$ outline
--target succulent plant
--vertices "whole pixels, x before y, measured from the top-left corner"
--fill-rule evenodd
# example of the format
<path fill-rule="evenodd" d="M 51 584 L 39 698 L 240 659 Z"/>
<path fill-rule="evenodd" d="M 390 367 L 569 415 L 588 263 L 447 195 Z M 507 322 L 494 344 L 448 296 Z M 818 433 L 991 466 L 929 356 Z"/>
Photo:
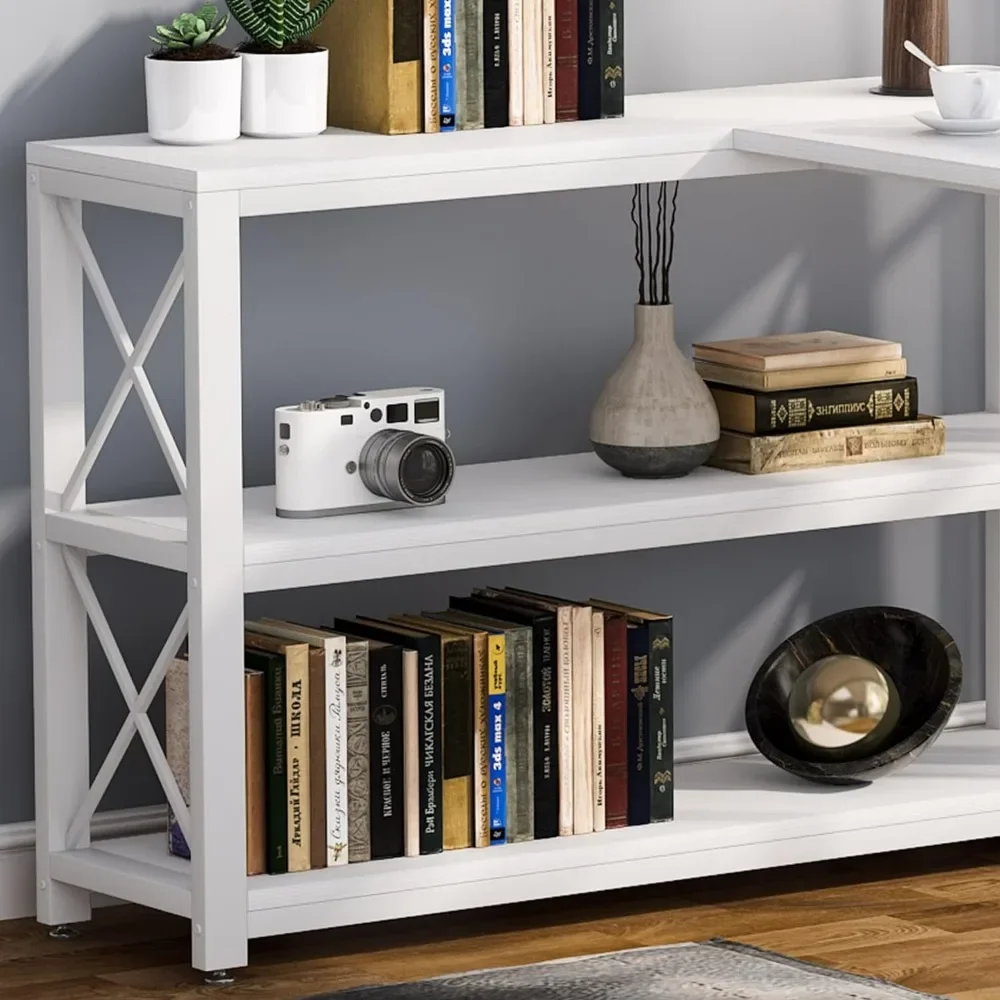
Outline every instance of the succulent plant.
<path fill-rule="evenodd" d="M 286 45 L 305 38 L 317 27 L 332 6 L 333 0 L 279 0 L 226 0 L 230 12 L 254 42 L 275 49 L 281 49 Z"/>
<path fill-rule="evenodd" d="M 149 38 L 166 50 L 196 49 L 213 42 L 227 29 L 229 21 L 229 14 L 220 17 L 218 7 L 213 4 L 205 4 L 195 13 L 183 13 L 173 20 L 171 25 L 160 25 L 156 27 L 156 35 Z"/>

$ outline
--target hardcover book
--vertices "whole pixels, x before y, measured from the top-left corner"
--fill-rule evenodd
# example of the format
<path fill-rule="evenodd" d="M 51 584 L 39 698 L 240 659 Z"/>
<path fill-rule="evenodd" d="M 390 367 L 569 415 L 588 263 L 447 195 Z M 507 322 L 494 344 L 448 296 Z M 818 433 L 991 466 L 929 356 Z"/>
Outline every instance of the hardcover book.
<path fill-rule="evenodd" d="M 439 64 L 440 44 L 439 19 L 439 0 L 423 0 L 423 105 L 422 109 L 423 131 L 429 133 L 436 133 L 440 131 L 440 68 Z"/>
<path fill-rule="evenodd" d="M 601 0 L 578 0 L 578 117 L 584 120 L 600 119 L 601 115 L 602 87 L 600 46 L 598 39 L 598 6 Z"/>
<path fill-rule="evenodd" d="M 371 837 L 369 707 L 369 641 L 348 638 L 346 685 L 348 735 L 347 739 L 348 761 L 348 862 L 353 863 L 371 860 Z"/>
<path fill-rule="evenodd" d="M 369 643 L 369 686 L 371 781 L 371 860 L 401 857 L 404 853 L 403 766 L 403 672 L 401 647 L 371 639 Z"/>
<path fill-rule="evenodd" d="M 556 683 L 558 691 L 558 702 L 556 709 L 559 769 L 558 822 L 558 836 L 571 836 L 574 830 L 575 757 L 576 745 L 574 737 L 574 647 L 573 607 L 568 603 L 515 588 L 495 589 L 486 588 L 474 592 L 474 596 L 507 603 L 527 609 L 553 614 L 555 627 Z"/>
<path fill-rule="evenodd" d="M 579 29 L 577 0 L 556 0 L 556 67 L 555 71 L 556 99 L 556 121 L 576 120 L 579 116 Z"/>
<path fill-rule="evenodd" d="M 623 71 L 624 39 L 623 0 L 598 0 L 599 12 L 600 71 L 601 81 L 601 118 L 621 117 L 624 113 L 624 78 Z"/>
<path fill-rule="evenodd" d="M 438 78 L 439 132 L 456 131 L 457 123 L 456 39 L 455 30 L 455 0 L 438 0 Z"/>
<path fill-rule="evenodd" d="M 899 459 L 932 457 L 942 454 L 945 448 L 945 424 L 938 418 L 930 416 L 899 423 L 871 424 L 857 427 L 810 431 L 770 436 L 752 436 L 726 430 L 721 433 L 719 445 L 707 464 L 719 468 L 753 475 L 839 465 L 850 465 Z"/>
<path fill-rule="evenodd" d="M 629 749 L 628 816 L 629 826 L 673 819 L 673 617 L 607 602 L 593 601 L 595 606 L 626 617 L 628 654 L 630 663 L 628 725 Z"/>
<path fill-rule="evenodd" d="M 508 55 L 509 49 L 508 26 L 508 0 L 484 0 L 483 30 L 484 34 L 483 57 L 483 86 L 484 124 L 486 128 L 506 127 L 509 120 L 510 88 Z"/>
<path fill-rule="evenodd" d="M 458 101 L 457 124 L 460 129 L 476 129 L 484 127 L 483 8 L 484 0 L 454 0 L 457 6 L 456 27 L 456 77 Z"/>
<path fill-rule="evenodd" d="M 543 114 L 543 123 L 554 123 L 556 119 L 556 45 L 555 0 L 542 0 Z"/>
<path fill-rule="evenodd" d="M 737 368 L 760 371 L 776 371 L 902 359 L 902 347 L 899 343 L 835 331 L 818 331 L 814 332 L 780 334 L 723 341 L 696 343 L 693 347 L 694 358 Z"/>
<path fill-rule="evenodd" d="M 593 787 L 593 802 L 594 832 L 603 832 L 606 828 L 606 717 L 604 672 L 605 628 L 603 611 L 592 610 L 592 655 L 593 677 L 592 683 Z"/>
<path fill-rule="evenodd" d="M 287 815 L 287 855 L 289 872 L 308 871 L 311 866 L 311 812 L 309 710 L 309 647 L 308 643 L 290 642 L 259 631 L 257 622 L 247 622 L 244 640 L 247 647 L 283 655 L 285 659 L 285 744 Z"/>
<path fill-rule="evenodd" d="M 419 657 L 415 650 L 404 648 L 402 652 L 403 696 L 403 798 L 404 820 L 404 853 L 406 857 L 420 856 L 420 783 L 419 770 L 420 748 L 420 734 Z"/>
<path fill-rule="evenodd" d="M 474 842 L 473 830 L 474 782 L 473 774 L 474 756 L 473 713 L 473 671 L 471 641 L 467 636 L 442 636 L 442 653 L 444 665 L 443 706 L 443 826 L 445 850 L 473 847 Z"/>
<path fill-rule="evenodd" d="M 388 134 L 414 133 L 422 130 L 423 78 L 423 0 L 338 0 L 314 31 L 313 41 L 329 49 L 329 83 L 328 120 L 330 125 Z"/>
<path fill-rule="evenodd" d="M 323 677 L 310 676 L 311 713 L 310 730 L 313 747 L 311 755 L 313 816 L 324 819 L 325 828 L 314 828 L 312 834 L 313 868 L 347 863 L 348 844 L 346 670 L 346 638 L 339 633 L 263 617 L 249 626 L 254 630 L 296 642 L 307 642 L 323 649 Z M 319 862 L 317 850 L 325 852 L 325 865 Z M 325 808 L 316 806 L 325 800 Z"/>
<path fill-rule="evenodd" d="M 740 387 L 760 391 L 770 391 L 813 388 L 819 386 L 835 386 L 849 383 L 876 382 L 904 378 L 908 372 L 905 359 L 826 365 L 818 367 L 772 371 L 761 371 L 738 368 L 696 358 L 694 363 L 697 371 L 706 382 Z"/>
<path fill-rule="evenodd" d="M 413 629 L 437 636 L 441 642 L 445 637 L 463 636 L 470 639 L 472 688 L 472 812 L 473 818 L 472 827 L 473 847 L 489 847 L 489 746 L 487 697 L 489 665 L 488 636 L 484 631 L 443 622 L 426 613 L 391 616 L 392 621 Z"/>
<path fill-rule="evenodd" d="M 264 672 L 253 664 L 258 662 L 251 653 L 247 657 L 244 678 L 245 768 L 246 786 L 246 875 L 264 874 L 267 870 L 267 814 L 266 795 L 267 773 L 267 738 L 265 714 L 266 695 Z M 190 807 L 190 749 L 188 660 L 182 656 L 174 659 L 168 668 L 165 679 L 166 739 L 165 755 L 183 801 Z M 168 853 L 187 859 L 191 857 L 189 845 L 172 810 L 168 810 Z"/>
<path fill-rule="evenodd" d="M 442 754 L 442 646 L 438 636 L 395 620 L 383 621 L 375 619 L 360 618 L 356 620 L 335 619 L 335 627 L 351 631 L 366 638 L 394 644 L 417 651 L 420 667 L 420 708 L 421 728 L 419 768 L 419 795 L 420 837 L 419 854 L 439 853 L 443 849 Z"/>
<path fill-rule="evenodd" d="M 508 42 L 508 122 L 510 126 L 520 126 L 525 123 L 524 55 L 524 0 L 507 0 L 508 20 L 507 24 Z"/>
<path fill-rule="evenodd" d="M 253 668 L 262 670 L 265 676 L 266 746 L 267 779 L 266 784 L 266 820 L 267 874 L 282 874 L 288 872 L 288 835 L 286 714 L 285 710 L 286 692 L 285 657 L 279 653 L 248 649 L 245 653 L 245 662 Z"/>
<path fill-rule="evenodd" d="M 628 702 L 629 698 L 628 679 L 630 665 L 627 653 L 627 620 L 622 614 L 605 610 L 603 614 L 605 635 L 605 759 L 606 785 L 606 829 L 628 826 L 628 785 L 629 763 L 628 738 Z"/>
<path fill-rule="evenodd" d="M 544 76 L 542 0 L 522 0 L 523 32 L 522 38 L 523 52 L 523 99 L 524 103 L 523 124 L 528 125 L 542 124 L 544 120 Z"/>
<path fill-rule="evenodd" d="M 393 616 L 392 620 L 402 622 L 410 627 L 443 635 L 465 635 L 471 639 L 473 668 L 473 732 L 474 738 L 473 783 L 474 846 L 478 848 L 490 846 L 491 841 L 491 755 L 490 742 L 491 732 L 489 687 L 490 683 L 490 639 L 496 638 L 503 652 L 504 634 L 492 636 L 483 629 L 446 621 L 426 613 L 421 615 L 409 615 Z M 506 827 L 506 821 L 501 826 Z"/>
<path fill-rule="evenodd" d="M 507 838 L 507 817 L 508 813 L 506 772 L 507 744 L 506 691 L 507 687 L 506 670 L 505 637 L 501 634 L 494 634 L 489 637 L 488 711 L 489 755 L 489 831 L 491 843 L 504 844 Z"/>
<path fill-rule="evenodd" d="M 558 836 L 562 784 L 560 774 L 558 727 L 560 696 L 556 676 L 556 659 L 555 614 L 522 604 L 473 595 L 469 597 L 451 597 L 449 601 L 452 611 L 477 617 L 531 628 L 531 666 L 533 693 L 534 801 L 534 837 L 538 839 Z M 518 639 L 508 636 L 507 650 L 514 648 L 513 656 L 518 657 Z"/>
<path fill-rule="evenodd" d="M 915 419 L 919 413 L 917 380 L 913 376 L 892 381 L 834 386 L 800 390 L 760 392 L 713 384 L 709 384 L 719 415 L 722 429 L 748 434 L 772 434 L 859 426 L 864 424 L 897 422 Z"/>

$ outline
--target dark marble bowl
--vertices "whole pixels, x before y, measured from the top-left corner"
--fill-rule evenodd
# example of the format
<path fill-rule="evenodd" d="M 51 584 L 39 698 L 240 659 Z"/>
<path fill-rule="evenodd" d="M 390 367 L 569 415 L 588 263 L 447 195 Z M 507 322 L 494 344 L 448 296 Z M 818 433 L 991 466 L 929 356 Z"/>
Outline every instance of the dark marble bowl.
<path fill-rule="evenodd" d="M 747 730 L 757 748 L 767 759 L 792 774 L 821 783 L 839 785 L 863 785 L 914 760 L 939 736 L 957 703 L 962 686 L 962 659 L 954 640 L 938 623 L 920 613 L 891 607 L 870 607 L 846 611 L 818 620 L 787 639 L 772 652 L 756 674 L 748 692 L 745 711 Z M 852 758 L 849 750 L 833 752 L 811 747 L 797 735 L 788 714 L 788 703 L 795 680 L 813 663 L 834 653 L 857 655 L 878 664 L 897 686 L 901 703 L 900 719 L 889 735 L 864 756 Z"/>

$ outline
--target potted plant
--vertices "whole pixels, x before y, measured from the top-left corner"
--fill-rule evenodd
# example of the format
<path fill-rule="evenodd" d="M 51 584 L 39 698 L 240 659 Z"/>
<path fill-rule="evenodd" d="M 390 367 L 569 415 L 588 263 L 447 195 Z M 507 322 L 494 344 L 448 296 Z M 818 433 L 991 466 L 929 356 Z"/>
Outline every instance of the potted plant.
<path fill-rule="evenodd" d="M 308 37 L 322 21 L 335 0 L 246 0 L 227 0 L 229 10 L 249 36 L 249 41 L 238 47 L 244 63 L 242 130 L 246 135 L 265 137 L 298 137 L 320 134 L 327 126 L 328 50 L 309 41 Z"/>
<path fill-rule="evenodd" d="M 169 25 L 157 25 L 155 36 L 150 36 L 159 48 L 145 58 L 145 74 L 148 132 L 154 140 L 162 143 L 188 145 L 208 144 L 232 141 L 240 136 L 242 62 L 235 52 L 216 42 L 228 25 L 229 15 L 219 16 L 219 9 L 213 4 L 206 4 L 195 13 L 182 13 Z"/>

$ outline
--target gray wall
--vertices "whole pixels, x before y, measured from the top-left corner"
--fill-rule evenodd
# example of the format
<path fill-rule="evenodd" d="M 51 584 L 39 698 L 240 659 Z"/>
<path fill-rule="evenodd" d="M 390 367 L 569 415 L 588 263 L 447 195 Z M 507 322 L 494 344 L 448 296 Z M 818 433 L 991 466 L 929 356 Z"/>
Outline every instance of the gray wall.
<path fill-rule="evenodd" d="M 631 264 L 627 190 L 608 190 L 249 221 L 244 229 L 245 465 L 248 484 L 269 482 L 272 407 L 335 390 L 430 382 L 447 388 L 454 449 L 464 463 L 586 449 L 587 413 L 603 379 L 627 346 L 636 278 Z M 685 183 L 680 198 L 675 284 L 680 341 L 798 328 L 834 327 L 902 339 L 929 411 L 974 409 L 982 405 L 981 199 L 909 184 L 835 176 L 793 176 Z M 678 732 L 691 735 L 740 727 L 742 697 L 754 667 L 778 640 L 813 617 L 847 606 L 884 601 L 910 605 L 938 617 L 956 636 L 970 666 L 965 697 L 982 697 L 982 524 L 966 518 L 736 542 L 253 597 L 247 610 L 328 620 L 334 614 L 425 607 L 480 582 L 514 583 L 575 595 L 602 594 L 671 611 L 677 616 Z M 141 64 L 149 20 L 167 10 L 161 0 L 133 0 L 126 18 L 114 0 L 50 0 L 47 17 L 33 25 L 30 46 L 5 34 L 0 69 L 0 297 L 4 304 L 0 377 L 6 432 L 0 439 L 0 755 L 0 823 L 32 816 L 30 654 L 25 485 L 28 479 L 22 144 L 26 139 L 143 130 Z M 630 92 L 875 74 L 879 66 L 880 16 L 876 0 L 629 0 L 627 44 Z M 140 326 L 180 246 L 173 222 L 89 208 L 85 221 L 128 324 Z M 144 673 L 184 597 L 180 580 L 164 572 L 97 561 L 91 571 L 125 653 Z M 93 500 L 171 490 L 171 480 L 133 398 L 90 482 Z M 175 312 L 150 358 L 149 373 L 178 436 L 183 437 L 180 328 Z M 953 1 L 953 57 L 956 61 L 996 59 L 994 11 L 977 0 Z M 110 337 L 88 297 L 88 399 L 94 420 L 120 369 Z M 92 664 L 95 768 L 124 717 L 119 696 L 99 655 Z M 117 806 L 158 800 L 155 781 L 136 747 L 105 805 Z M 281 275 L 274 296 L 261 293 L 271 272 Z"/>

